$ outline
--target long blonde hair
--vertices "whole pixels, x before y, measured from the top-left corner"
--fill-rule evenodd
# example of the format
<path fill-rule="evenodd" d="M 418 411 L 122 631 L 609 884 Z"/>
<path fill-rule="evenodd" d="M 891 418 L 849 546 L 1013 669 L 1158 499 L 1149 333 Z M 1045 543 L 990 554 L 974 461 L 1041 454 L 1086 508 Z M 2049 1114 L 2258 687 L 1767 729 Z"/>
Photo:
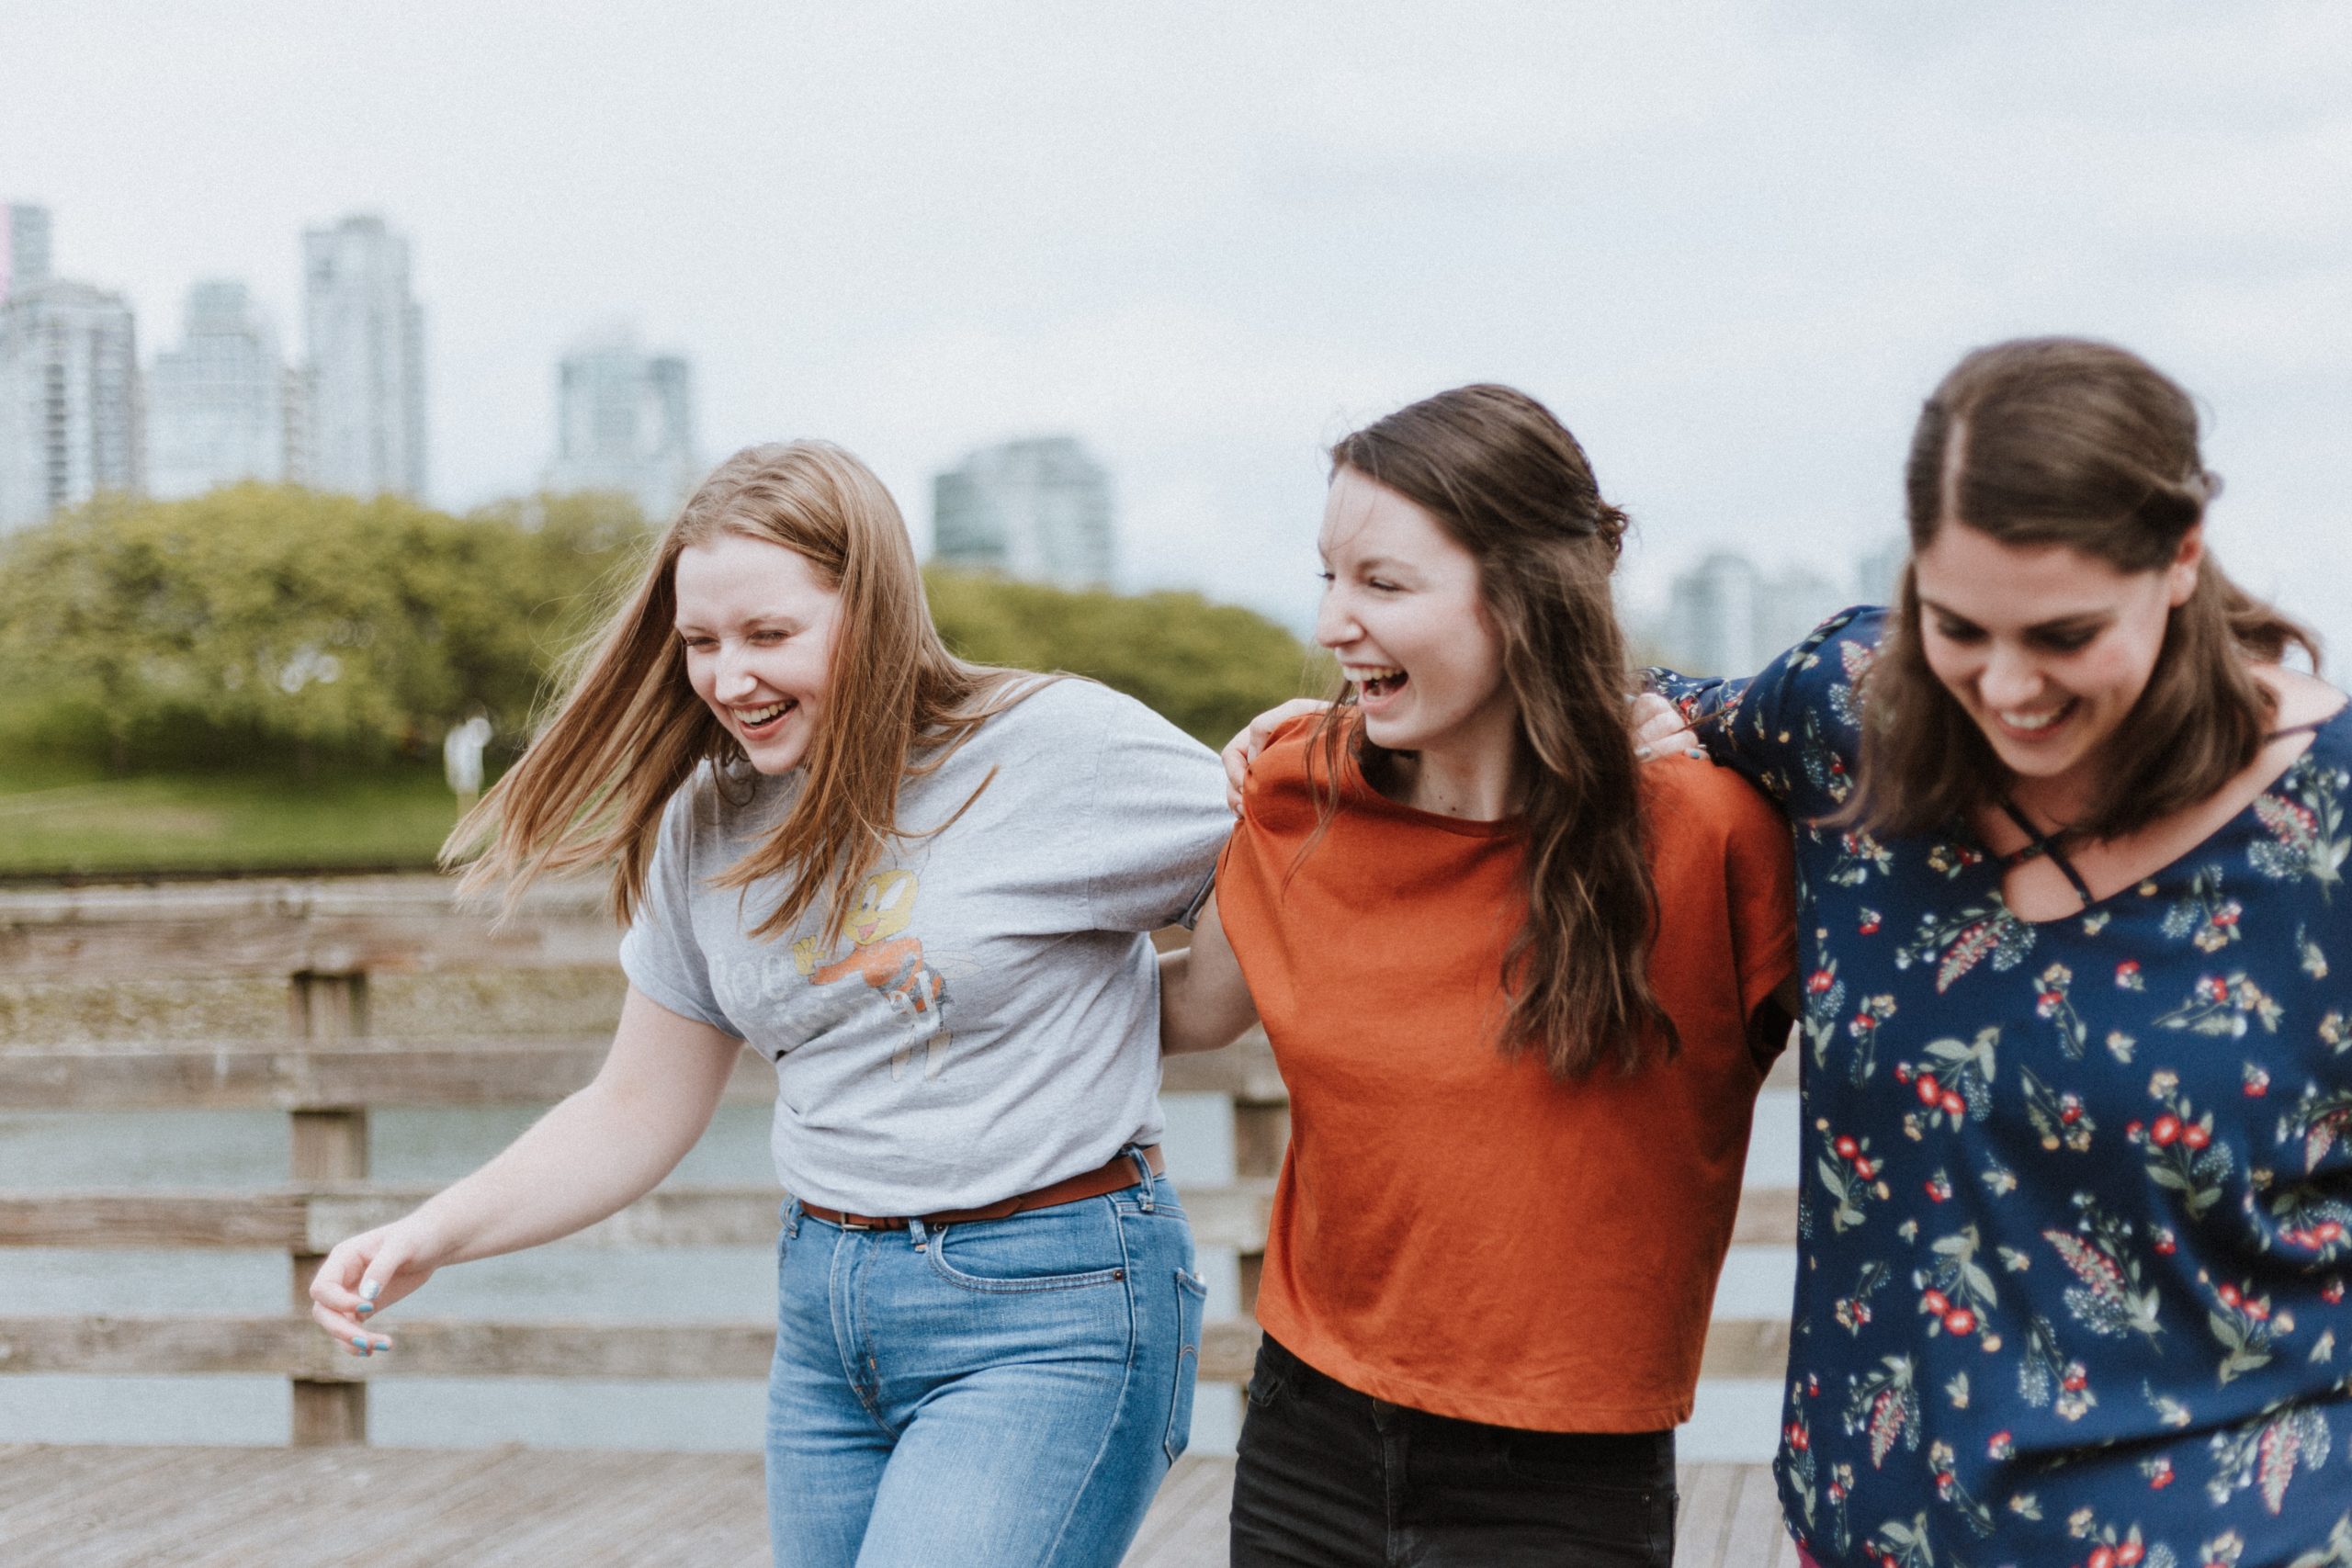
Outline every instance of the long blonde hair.
<path fill-rule="evenodd" d="M 455 828 L 441 850 L 444 865 L 463 864 L 462 892 L 503 888 L 509 909 L 537 876 L 609 865 L 611 909 L 625 922 L 641 902 L 663 807 L 704 761 L 732 773 L 749 767 L 740 745 L 691 688 L 675 622 L 674 570 L 680 552 L 730 533 L 778 545 L 804 558 L 841 597 L 823 704 L 801 766 L 803 785 L 790 810 L 763 842 L 714 881 L 739 888 L 771 875 L 786 877 L 786 897 L 751 932 L 765 938 L 788 930 L 822 897 L 828 942 L 837 940 L 854 889 L 901 831 L 896 818 L 900 783 L 933 769 L 981 723 L 1035 689 L 1013 671 L 970 665 L 949 653 L 931 620 L 917 562 L 899 512 L 883 484 L 858 458 L 828 442 L 800 441 L 747 447 L 719 465 L 660 537 L 638 581 L 603 626 L 567 663 L 560 698 L 523 757 Z"/>

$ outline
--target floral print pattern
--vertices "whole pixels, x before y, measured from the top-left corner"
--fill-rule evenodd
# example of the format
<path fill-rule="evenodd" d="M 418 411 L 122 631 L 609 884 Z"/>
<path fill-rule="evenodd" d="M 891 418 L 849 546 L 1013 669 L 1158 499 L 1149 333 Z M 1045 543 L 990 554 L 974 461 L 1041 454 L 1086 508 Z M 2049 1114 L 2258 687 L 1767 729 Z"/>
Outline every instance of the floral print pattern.
<path fill-rule="evenodd" d="M 1792 818 L 1799 863 L 1803 1135 L 1798 1279 L 1778 1477 L 1790 1526 L 1825 1568 L 2321 1568 L 2352 1557 L 2352 996 L 2329 975 L 2351 956 L 2352 716 L 2339 716 L 2248 808 L 2174 864 L 2072 918 L 2029 923 L 2006 907 L 2000 864 L 1963 825 L 1917 839 L 1880 839 L 1830 820 L 1852 796 L 1862 682 L 1875 657 L 1883 613 L 1847 611 L 1747 682 L 1651 675 L 1715 755 L 1765 789 Z"/>

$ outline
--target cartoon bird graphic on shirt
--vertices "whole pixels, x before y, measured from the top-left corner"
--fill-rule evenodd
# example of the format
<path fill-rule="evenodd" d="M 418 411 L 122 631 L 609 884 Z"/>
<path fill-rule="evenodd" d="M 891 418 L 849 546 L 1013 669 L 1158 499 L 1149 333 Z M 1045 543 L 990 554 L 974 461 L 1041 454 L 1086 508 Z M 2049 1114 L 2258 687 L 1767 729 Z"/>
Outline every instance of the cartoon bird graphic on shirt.
<path fill-rule="evenodd" d="M 945 1022 L 947 996 L 944 977 L 925 961 L 920 939 L 901 934 L 911 919 L 919 889 L 917 874 L 904 869 L 876 873 L 862 883 L 842 927 L 852 944 L 849 953 L 831 963 L 820 938 L 806 938 L 794 944 L 795 967 L 813 984 L 825 986 L 855 975 L 880 994 L 892 1011 L 908 1021 L 911 1032 L 892 1056 L 891 1077 L 902 1077 L 918 1044 L 925 1047 L 924 1078 L 938 1077 L 949 1037 Z"/>

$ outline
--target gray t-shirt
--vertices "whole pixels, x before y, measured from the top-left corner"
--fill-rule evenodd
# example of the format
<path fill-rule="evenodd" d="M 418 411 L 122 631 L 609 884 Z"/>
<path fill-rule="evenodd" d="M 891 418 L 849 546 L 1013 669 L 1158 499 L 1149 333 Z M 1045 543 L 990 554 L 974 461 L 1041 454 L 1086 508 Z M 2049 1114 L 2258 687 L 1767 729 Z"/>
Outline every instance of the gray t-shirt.
<path fill-rule="evenodd" d="M 910 1215 L 987 1204 L 1102 1165 L 1125 1145 L 1161 1137 L 1157 973 L 1148 931 L 1190 917 L 1231 828 L 1216 757 L 1138 702 L 1091 682 L 1065 678 L 987 721 L 935 772 L 901 785 L 897 821 L 916 833 L 945 822 L 996 770 L 973 804 L 935 837 L 897 840 L 860 887 L 838 944 L 824 948 L 820 908 L 771 941 L 746 934 L 782 901 L 775 879 L 735 890 L 708 885 L 779 822 L 800 787 L 800 776 L 718 775 L 707 765 L 667 805 L 642 906 L 620 949 L 630 982 L 660 1005 L 742 1038 L 777 1066 L 773 1147 L 780 1182 L 804 1201 L 870 1215 Z"/>

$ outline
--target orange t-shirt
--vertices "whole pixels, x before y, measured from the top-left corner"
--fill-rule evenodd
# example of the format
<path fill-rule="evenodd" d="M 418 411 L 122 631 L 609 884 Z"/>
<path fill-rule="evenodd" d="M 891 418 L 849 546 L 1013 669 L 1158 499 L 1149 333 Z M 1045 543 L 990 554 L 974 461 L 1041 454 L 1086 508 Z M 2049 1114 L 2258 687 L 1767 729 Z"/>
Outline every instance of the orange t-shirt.
<path fill-rule="evenodd" d="M 1503 954 L 1527 911 L 1519 825 L 1452 819 L 1387 801 L 1347 762 L 1339 813 L 1301 861 L 1318 818 L 1306 748 L 1313 719 L 1281 730 L 1250 772 L 1244 817 L 1219 865 L 1216 903 L 1291 1092 L 1293 1134 L 1276 1190 L 1256 1314 L 1267 1332 L 1317 1369 L 1373 1397 L 1457 1418 L 1548 1431 L 1660 1430 L 1690 1417 L 1714 1285 L 1732 1230 L 1760 1068 L 1748 1045 L 1748 1019 L 1794 965 L 1792 867 L 1789 829 L 1741 779 L 1692 760 L 1669 759 L 1642 768 L 1660 926 L 1648 968 L 1653 986 L 1680 1032 L 1680 1054 L 1628 1078 L 1605 1066 L 1576 1085 L 1560 1085 L 1532 1053 L 1507 1058 L 1498 1047 Z"/>

